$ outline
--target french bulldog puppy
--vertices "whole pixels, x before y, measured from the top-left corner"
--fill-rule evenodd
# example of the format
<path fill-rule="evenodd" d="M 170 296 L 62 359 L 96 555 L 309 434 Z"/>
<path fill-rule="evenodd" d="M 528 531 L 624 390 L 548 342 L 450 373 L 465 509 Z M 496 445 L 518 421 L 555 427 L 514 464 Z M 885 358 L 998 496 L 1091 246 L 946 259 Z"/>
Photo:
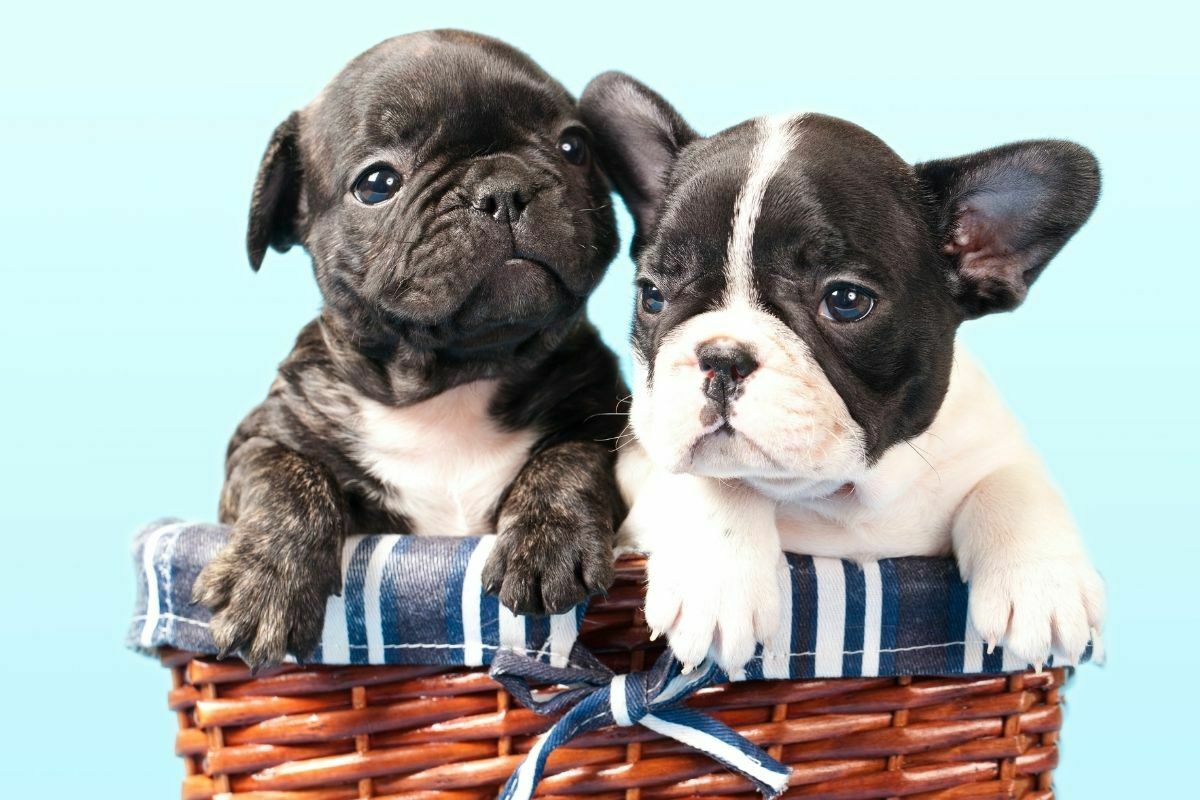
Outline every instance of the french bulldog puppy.
<path fill-rule="evenodd" d="M 265 400 L 242 421 L 229 446 L 219 517 L 233 526 L 231 543 L 199 576 L 195 598 L 213 609 L 212 633 L 219 646 L 256 666 L 278 663 L 289 652 L 302 659 L 318 644 L 328 595 L 340 591 L 342 541 L 350 533 L 476 534 L 497 531 L 499 538 L 484 571 L 484 585 L 519 613 L 555 613 L 612 583 L 612 545 L 623 508 L 613 473 L 613 439 L 621 429 L 613 410 L 626 393 L 614 358 L 585 317 L 585 301 L 615 253 L 617 241 L 607 182 L 591 158 L 588 132 L 569 93 L 524 54 L 497 40 L 461 31 L 440 30 L 395 37 L 356 57 L 308 106 L 290 115 L 273 133 L 254 187 L 248 230 L 249 261 L 257 270 L 269 245 L 282 252 L 297 244 L 309 251 L 324 303 L 319 317 L 302 330 Z"/>
<path fill-rule="evenodd" d="M 584 119 L 597 138 L 598 157 L 635 218 L 638 297 L 633 333 L 635 380 L 630 422 L 637 441 L 622 447 L 617 476 L 631 508 L 622 532 L 650 552 L 646 617 L 688 668 L 710 655 L 735 675 L 762 642 L 764 660 L 787 656 L 783 551 L 867 561 L 889 557 L 955 555 L 970 589 L 970 619 L 983 638 L 1038 666 L 1053 652 L 1076 660 L 1103 619 L 1104 592 L 1066 507 L 1008 409 L 954 337 L 962 321 L 1017 307 L 1049 261 L 1088 218 L 1099 196 L 1099 167 L 1087 149 L 1064 141 L 1029 141 L 911 167 L 875 136 L 849 122 L 814 114 L 756 119 L 703 139 L 660 96 L 628 76 L 609 72 L 593 80 L 581 98 Z"/>

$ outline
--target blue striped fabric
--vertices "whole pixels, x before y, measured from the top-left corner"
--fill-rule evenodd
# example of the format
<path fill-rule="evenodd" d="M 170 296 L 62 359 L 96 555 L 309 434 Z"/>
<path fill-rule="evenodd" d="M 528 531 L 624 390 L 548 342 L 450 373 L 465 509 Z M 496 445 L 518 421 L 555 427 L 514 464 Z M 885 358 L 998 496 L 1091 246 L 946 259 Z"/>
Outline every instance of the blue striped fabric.
<path fill-rule="evenodd" d="M 322 642 L 311 662 L 327 664 L 378 664 L 489 665 L 498 651 L 522 654 L 555 666 L 566 666 L 571 660 L 584 607 L 546 619 L 514 615 L 481 589 L 481 571 L 495 538 L 424 537 L 373 535 L 349 537 L 343 555 L 344 595 L 329 599 Z M 998 648 L 992 655 L 967 621 L 967 591 L 951 559 L 907 558 L 860 564 L 824 558 L 790 556 L 790 652 L 766 664 L 760 655 L 748 666 L 746 678 L 820 678 L 1012 672 L 1027 667 Z M 217 652 L 208 630 L 209 611 L 190 603 L 192 585 L 202 566 L 226 544 L 227 527 L 165 520 L 150 525 L 136 536 L 133 551 L 138 581 L 138 600 L 128 637 L 129 645 L 145 651 L 164 646 L 208 654 Z"/>
<path fill-rule="evenodd" d="M 421 537 L 394 535 L 349 536 L 343 552 L 343 594 L 328 601 L 322 641 L 309 663 L 340 665 L 375 664 L 488 665 L 499 650 L 523 654 L 554 665 L 567 665 L 586 606 L 547 619 L 516 616 L 481 588 L 481 573 L 495 537 Z M 134 649 L 149 650 L 165 646 L 205 654 L 217 653 L 208 628 L 210 613 L 204 607 L 190 603 L 192 586 L 201 569 L 228 542 L 227 526 L 164 520 L 149 525 L 135 537 L 133 553 L 138 580 L 138 600 L 127 640 Z"/>

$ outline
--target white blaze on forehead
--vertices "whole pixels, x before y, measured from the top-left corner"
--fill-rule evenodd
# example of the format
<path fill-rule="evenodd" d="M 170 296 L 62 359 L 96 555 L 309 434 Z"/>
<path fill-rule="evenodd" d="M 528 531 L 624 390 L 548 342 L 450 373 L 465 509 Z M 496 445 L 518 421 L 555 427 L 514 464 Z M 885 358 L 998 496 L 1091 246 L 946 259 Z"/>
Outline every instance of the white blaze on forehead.
<path fill-rule="evenodd" d="M 753 305 L 758 302 L 753 279 L 753 246 L 755 230 L 768 184 L 797 143 L 798 137 L 795 124 L 798 115 L 789 114 L 762 118 L 755 121 L 758 139 L 751 155 L 748 176 L 735 201 L 733 223 L 726 256 L 726 271 L 727 285 L 724 299 L 725 305 L 746 304 Z"/>

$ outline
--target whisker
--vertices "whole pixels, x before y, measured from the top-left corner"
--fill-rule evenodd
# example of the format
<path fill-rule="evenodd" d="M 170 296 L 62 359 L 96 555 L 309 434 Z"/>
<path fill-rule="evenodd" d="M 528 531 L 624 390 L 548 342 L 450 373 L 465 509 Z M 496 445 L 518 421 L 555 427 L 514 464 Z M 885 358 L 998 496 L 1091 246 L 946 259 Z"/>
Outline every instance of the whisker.
<path fill-rule="evenodd" d="M 939 472 L 922 452 L 908 440 L 906 438 L 904 441 L 927 465 L 935 474 L 938 478 L 940 484 L 942 480 Z"/>
<path fill-rule="evenodd" d="M 612 452 L 616 452 L 630 444 L 636 442 L 637 440 L 636 436 L 630 436 L 627 441 L 623 443 L 618 445 L 617 447 L 613 448 Z"/>
<path fill-rule="evenodd" d="M 614 437 L 608 437 L 594 440 L 597 442 L 618 441 L 626 437 L 630 430 L 630 425 L 628 422 L 624 427 L 621 433 Z M 630 438 L 636 438 L 631 436 Z"/>
<path fill-rule="evenodd" d="M 909 446 L 913 448 L 926 455 L 930 455 L 930 452 L 926 449 L 920 447 L 916 445 L 911 440 L 907 440 L 909 444 Z"/>

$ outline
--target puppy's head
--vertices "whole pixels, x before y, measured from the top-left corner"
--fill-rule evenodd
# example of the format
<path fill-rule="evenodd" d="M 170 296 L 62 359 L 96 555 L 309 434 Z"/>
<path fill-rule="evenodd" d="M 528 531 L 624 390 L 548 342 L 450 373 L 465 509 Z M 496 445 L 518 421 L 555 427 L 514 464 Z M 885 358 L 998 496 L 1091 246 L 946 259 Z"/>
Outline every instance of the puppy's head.
<path fill-rule="evenodd" d="M 617 242 L 606 182 L 592 161 L 590 136 L 571 96 L 524 54 L 494 39 L 458 31 L 431 31 L 390 39 L 354 59 L 310 105 L 293 114 L 276 129 L 263 160 L 253 194 L 248 235 L 249 260 L 257 270 L 269 245 L 281 252 L 298 243 L 310 251 L 327 310 L 359 341 L 380 350 L 400 344 L 485 360 L 529 348 L 562 330 L 581 308 L 615 252 Z"/>
<path fill-rule="evenodd" d="M 1100 190 L 1097 164 L 1089 151 L 1068 142 L 1023 142 L 959 158 L 909 166 L 875 136 L 848 122 L 818 115 L 758 119 L 701 139 L 661 97 L 627 76 L 610 72 L 592 81 L 580 101 L 584 119 L 597 136 L 598 156 L 635 218 L 639 293 L 633 335 L 636 377 L 631 424 L 654 461 L 672 470 L 745 480 L 778 497 L 821 496 L 856 478 L 890 447 L 925 430 L 933 420 L 948 386 L 955 328 L 965 319 L 1016 307 L 1044 266 L 1089 216 Z"/>

